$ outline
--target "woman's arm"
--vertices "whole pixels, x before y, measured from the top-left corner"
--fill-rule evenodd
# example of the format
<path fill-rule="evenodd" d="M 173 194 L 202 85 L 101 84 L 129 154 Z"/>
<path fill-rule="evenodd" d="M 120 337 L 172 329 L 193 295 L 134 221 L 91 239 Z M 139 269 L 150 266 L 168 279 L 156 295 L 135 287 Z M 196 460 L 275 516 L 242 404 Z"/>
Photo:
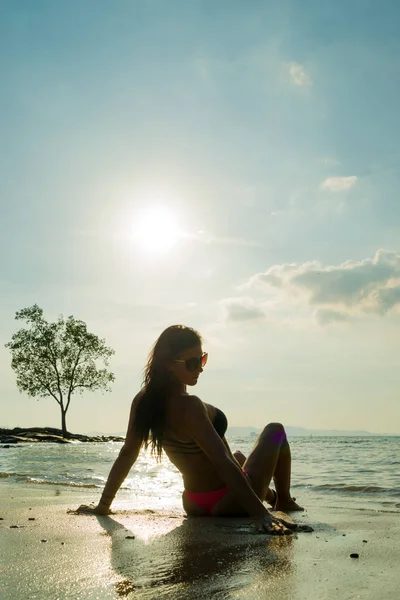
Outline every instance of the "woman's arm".
<path fill-rule="evenodd" d="M 141 440 L 137 437 L 134 426 L 135 412 L 137 404 L 138 396 L 136 396 L 132 403 L 128 427 L 124 444 L 120 451 L 118 456 L 111 469 L 101 497 L 98 504 L 95 508 L 85 505 L 81 505 L 77 510 L 81 512 L 89 512 L 97 514 L 109 514 L 111 504 L 116 494 L 138 457 L 141 445 Z"/>
<path fill-rule="evenodd" d="M 185 418 L 186 431 L 211 460 L 219 473 L 221 478 L 234 494 L 237 500 L 253 520 L 258 530 L 263 533 L 278 534 L 290 533 L 290 530 L 298 529 L 298 525 L 274 517 L 266 508 L 254 491 L 248 481 L 243 475 L 240 465 L 231 452 L 228 444 L 216 432 L 209 417 L 204 403 L 197 396 L 189 396 Z"/>
<path fill-rule="evenodd" d="M 243 475 L 239 464 L 233 456 L 228 445 L 216 432 L 209 417 L 204 403 L 197 396 L 189 396 L 185 418 L 185 428 L 187 432 L 211 460 L 215 466 L 225 484 L 230 488 L 235 495 L 238 501 L 248 513 L 252 517 L 262 517 L 270 514 L 269 512 L 260 500 L 251 487 L 247 480 Z"/>
<path fill-rule="evenodd" d="M 140 448 L 132 447 L 125 442 L 110 472 L 100 500 L 99 505 L 109 508 L 116 494 L 123 482 L 126 478 L 130 470 L 137 459 Z"/>
<path fill-rule="evenodd" d="M 242 468 L 243 465 L 246 460 L 246 457 L 239 451 L 235 451 L 233 454 L 225 437 L 225 436 L 221 439 L 226 447 L 230 457 L 233 460 Z"/>

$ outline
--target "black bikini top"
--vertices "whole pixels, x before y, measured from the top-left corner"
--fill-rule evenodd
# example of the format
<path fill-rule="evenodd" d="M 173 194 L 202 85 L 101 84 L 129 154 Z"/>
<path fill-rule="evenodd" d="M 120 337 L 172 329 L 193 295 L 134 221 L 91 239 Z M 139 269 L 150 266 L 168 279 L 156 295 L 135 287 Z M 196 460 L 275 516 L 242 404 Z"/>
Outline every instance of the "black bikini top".
<path fill-rule="evenodd" d="M 183 442 L 176 440 L 170 440 L 164 439 L 163 446 L 167 447 L 168 452 L 173 453 L 177 453 L 194 454 L 203 452 L 195 442 Z M 216 408 L 216 412 L 213 421 L 212 421 L 214 428 L 220 437 L 223 438 L 227 429 L 228 424 L 227 419 L 225 415 L 220 409 Z"/>
<path fill-rule="evenodd" d="M 227 429 L 228 424 L 227 419 L 225 415 L 220 409 L 216 408 L 216 413 L 214 418 L 213 423 L 214 428 L 221 438 L 223 438 Z"/>

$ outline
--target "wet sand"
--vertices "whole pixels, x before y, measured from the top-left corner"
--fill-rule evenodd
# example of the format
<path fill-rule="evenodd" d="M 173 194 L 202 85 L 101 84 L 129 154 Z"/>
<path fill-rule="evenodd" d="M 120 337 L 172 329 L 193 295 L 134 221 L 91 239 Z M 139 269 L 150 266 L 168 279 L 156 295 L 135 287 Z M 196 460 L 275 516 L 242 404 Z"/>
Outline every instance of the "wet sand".
<path fill-rule="evenodd" d="M 399 599 L 400 579 L 400 514 L 368 510 L 334 509 L 312 509 L 302 515 L 293 515 L 295 521 L 312 525 L 316 531 L 295 536 L 275 537 L 256 535 L 248 519 L 186 519 L 181 508 L 173 505 L 165 509 L 155 503 L 150 510 L 139 506 L 133 497 L 118 497 L 114 509 L 117 513 L 108 517 L 70 514 L 66 511 L 99 497 L 95 491 L 54 486 L 13 484 L 2 482 L 0 488 L 0 600 L 33 599 L 101 599 L 133 598 L 138 600 L 167 598 L 171 600 L 251 600 L 265 597 L 270 600 L 369 599 L 395 600 Z M 360 558 L 350 558 L 350 553 L 357 553 Z"/>

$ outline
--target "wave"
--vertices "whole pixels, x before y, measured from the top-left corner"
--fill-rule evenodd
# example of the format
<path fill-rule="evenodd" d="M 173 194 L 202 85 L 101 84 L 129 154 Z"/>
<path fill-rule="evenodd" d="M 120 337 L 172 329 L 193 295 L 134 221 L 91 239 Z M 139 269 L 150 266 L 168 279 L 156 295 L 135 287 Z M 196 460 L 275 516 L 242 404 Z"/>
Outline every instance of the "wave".
<path fill-rule="evenodd" d="M 381 493 L 400 494 L 400 489 L 394 488 L 386 488 L 378 486 L 368 485 L 350 485 L 338 483 L 339 484 L 323 484 L 315 486 L 311 486 L 313 490 L 326 491 L 346 492 L 350 493 L 354 492 L 365 493 Z"/>
<path fill-rule="evenodd" d="M 0 479 L 13 478 L 17 479 L 19 482 L 36 484 L 51 485 L 65 486 L 69 487 L 90 488 L 100 488 L 104 487 L 104 483 L 101 485 L 87 483 L 68 481 L 56 481 L 46 480 L 29 476 L 28 474 L 11 472 L 11 473 L 0 472 Z"/>
<path fill-rule="evenodd" d="M 11 473 L 0 472 L 0 479 L 13 478 L 19 483 L 23 483 L 41 485 L 49 485 L 58 486 L 79 488 L 94 489 L 104 489 L 104 481 L 100 484 L 87 483 L 72 481 L 59 481 L 47 480 L 40 478 L 29 476 L 28 474 L 11 472 Z M 122 485 L 120 489 L 130 490 L 129 486 Z"/>
<path fill-rule="evenodd" d="M 65 482 L 59 481 L 53 481 L 38 479 L 29 477 L 23 481 L 25 483 L 29 483 L 43 485 L 51 485 L 71 487 L 84 488 L 99 489 L 104 487 L 103 485 L 101 486 L 94 484 L 87 484 L 78 482 L 74 482 L 66 481 Z"/>
<path fill-rule="evenodd" d="M 365 438 L 361 437 L 360 439 L 356 439 L 352 438 L 348 439 L 337 439 L 336 442 L 338 444 L 365 444 L 373 443 L 375 441 L 370 439 L 372 438 Z"/>

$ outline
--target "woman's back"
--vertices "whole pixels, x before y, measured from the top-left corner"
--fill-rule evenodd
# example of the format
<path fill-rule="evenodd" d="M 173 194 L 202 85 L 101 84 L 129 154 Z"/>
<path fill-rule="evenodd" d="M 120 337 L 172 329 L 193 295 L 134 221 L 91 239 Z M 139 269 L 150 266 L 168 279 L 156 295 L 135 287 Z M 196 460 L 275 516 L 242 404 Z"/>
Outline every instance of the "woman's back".
<path fill-rule="evenodd" d="M 165 425 L 163 437 L 163 449 L 170 460 L 182 474 L 185 489 L 189 491 L 206 491 L 216 489 L 223 483 L 214 466 L 208 457 L 188 435 L 185 429 L 185 423 L 192 404 L 192 396 L 185 393 L 173 395 L 167 402 Z M 207 403 L 203 403 L 210 419 L 219 434 L 223 438 L 227 425 L 225 415 L 215 407 Z"/>

